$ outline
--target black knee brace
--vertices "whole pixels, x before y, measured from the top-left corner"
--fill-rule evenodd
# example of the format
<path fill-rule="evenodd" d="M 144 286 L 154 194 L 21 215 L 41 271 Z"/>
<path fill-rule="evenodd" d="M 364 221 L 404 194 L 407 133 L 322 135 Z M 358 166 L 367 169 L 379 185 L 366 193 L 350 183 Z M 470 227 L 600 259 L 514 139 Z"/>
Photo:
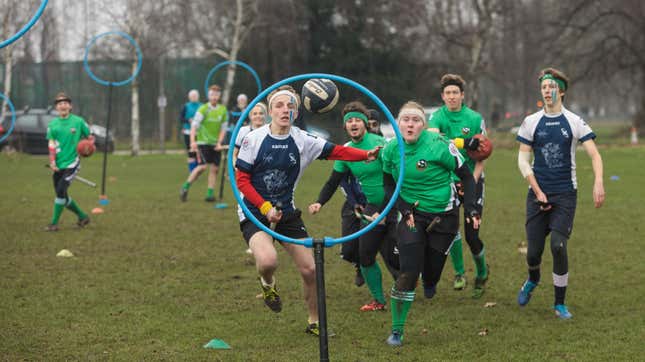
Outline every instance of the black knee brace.
<path fill-rule="evenodd" d="M 395 284 L 395 288 L 400 291 L 412 291 L 415 289 L 418 277 L 418 273 L 416 274 L 408 272 L 401 272 Z"/>
<path fill-rule="evenodd" d="M 553 257 L 553 272 L 558 275 L 565 275 L 568 271 L 568 266 L 567 245 L 568 237 L 564 234 L 558 231 L 553 230 L 551 234 L 551 249 Z"/>

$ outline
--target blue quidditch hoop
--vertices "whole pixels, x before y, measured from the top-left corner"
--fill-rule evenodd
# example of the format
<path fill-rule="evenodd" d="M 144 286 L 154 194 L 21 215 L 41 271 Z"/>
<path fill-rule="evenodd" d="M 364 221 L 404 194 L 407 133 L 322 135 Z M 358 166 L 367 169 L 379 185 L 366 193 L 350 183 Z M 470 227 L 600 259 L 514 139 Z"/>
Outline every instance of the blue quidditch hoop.
<path fill-rule="evenodd" d="M 224 61 L 214 66 L 209 72 L 205 80 L 204 85 L 204 94 L 208 96 L 208 90 L 210 81 L 213 76 L 223 67 L 227 65 L 232 64 L 238 65 L 249 71 L 250 74 L 254 77 L 258 90 L 258 94 L 262 91 L 262 87 L 260 79 L 256 71 L 252 67 L 245 63 L 241 61 Z M 231 115 L 236 116 L 240 116 L 243 112 L 231 112 Z"/>
<path fill-rule="evenodd" d="M 2 41 L 0 44 L 0 49 L 1 49 L 11 44 L 17 40 L 30 30 L 33 25 L 38 21 L 45 9 L 47 4 L 48 4 L 48 0 L 43 0 L 40 6 L 34 15 L 28 23 L 15 34 L 6 40 Z"/>
<path fill-rule="evenodd" d="M 137 77 L 142 66 L 142 53 L 136 41 L 129 35 L 121 31 L 109 31 L 97 35 L 89 41 L 85 49 L 84 60 L 84 68 L 92 80 L 104 86 L 122 86 L 130 83 Z M 114 81 L 107 81 L 100 78 L 91 71 L 88 60 L 89 52 L 90 48 L 95 44 L 97 40 L 108 35 L 117 35 L 126 39 L 135 48 L 137 56 L 137 65 L 133 73 L 128 79 L 116 82 Z"/>
<path fill-rule="evenodd" d="M 311 73 L 293 76 L 280 81 L 272 85 L 257 95 L 242 113 L 233 131 L 229 145 L 227 166 L 229 175 L 235 175 L 233 160 L 233 151 L 235 147 L 235 141 L 241 127 L 248 115 L 251 109 L 271 92 L 281 86 L 298 81 L 316 78 L 329 79 L 355 88 L 367 96 L 374 101 L 393 126 L 398 141 L 398 145 L 400 160 L 399 175 L 394 193 L 381 214 L 376 219 L 360 230 L 352 234 L 340 238 L 324 237 L 324 245 L 327 247 L 352 240 L 357 238 L 369 231 L 385 218 L 387 214 L 392 208 L 401 190 L 403 179 L 405 162 L 404 161 L 404 142 L 395 120 L 392 114 L 382 101 L 371 91 L 360 84 L 347 78 L 331 74 L 319 73 Z M 311 247 L 313 246 L 313 238 L 311 237 L 304 239 L 294 239 L 275 232 L 260 222 L 250 211 L 243 201 L 239 191 L 235 177 L 231 177 L 230 180 L 233 193 L 243 211 L 247 218 L 253 222 L 256 226 L 276 239 L 284 242 Z"/>
<path fill-rule="evenodd" d="M 8 107 L 9 106 L 11 113 L 11 122 L 9 128 L 4 135 L 0 136 L 0 142 L 4 141 L 13 131 L 15 125 L 16 119 L 16 115 L 15 108 L 13 104 L 9 98 L 2 93 L 0 93 L 0 99 L 7 102 Z M 0 125 L 2 122 L 4 120 L 0 120 Z"/>

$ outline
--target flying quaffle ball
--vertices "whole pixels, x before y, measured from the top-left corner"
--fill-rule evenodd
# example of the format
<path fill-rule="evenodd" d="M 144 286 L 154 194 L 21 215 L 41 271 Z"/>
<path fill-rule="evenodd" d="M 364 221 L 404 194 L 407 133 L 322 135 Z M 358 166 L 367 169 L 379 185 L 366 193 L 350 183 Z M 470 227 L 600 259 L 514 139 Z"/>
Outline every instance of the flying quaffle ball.
<path fill-rule="evenodd" d="M 301 93 L 303 100 L 304 107 L 310 112 L 319 114 L 329 112 L 338 103 L 339 97 L 339 92 L 335 83 L 328 79 L 317 79 L 309 79 L 304 85 Z"/>

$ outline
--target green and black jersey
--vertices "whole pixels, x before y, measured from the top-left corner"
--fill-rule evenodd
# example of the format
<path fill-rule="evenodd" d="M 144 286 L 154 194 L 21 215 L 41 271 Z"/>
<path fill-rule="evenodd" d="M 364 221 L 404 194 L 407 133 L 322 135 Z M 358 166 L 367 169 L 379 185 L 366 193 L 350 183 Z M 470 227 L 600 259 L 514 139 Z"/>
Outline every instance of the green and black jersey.
<path fill-rule="evenodd" d="M 79 162 L 79 158 L 77 152 L 77 146 L 80 139 L 88 137 L 91 134 L 89 128 L 84 119 L 71 113 L 67 118 L 58 117 L 50 121 L 47 130 L 47 139 L 55 142 L 56 152 L 56 167 L 59 169 L 64 169 L 76 166 Z"/>

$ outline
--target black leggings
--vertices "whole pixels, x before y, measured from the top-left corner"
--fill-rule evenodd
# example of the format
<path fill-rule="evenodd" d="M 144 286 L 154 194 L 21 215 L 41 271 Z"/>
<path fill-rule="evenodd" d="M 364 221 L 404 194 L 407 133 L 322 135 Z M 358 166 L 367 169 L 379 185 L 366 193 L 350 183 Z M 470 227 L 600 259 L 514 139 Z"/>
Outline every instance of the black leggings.
<path fill-rule="evenodd" d="M 568 271 L 568 264 L 567 245 L 568 237 L 564 234 L 556 230 L 551 230 L 551 238 L 550 245 L 553 258 L 553 273 L 560 275 L 565 275 Z M 529 268 L 539 267 L 544 249 L 546 236 L 538 240 L 528 240 L 527 261 Z"/>
<path fill-rule="evenodd" d="M 400 291 L 411 291 L 415 289 L 420 272 L 425 269 L 427 281 L 433 285 L 439 281 L 447 257 L 447 253 L 458 229 L 458 215 L 455 211 L 449 213 L 437 214 L 414 214 L 416 230 L 410 230 L 404 220 L 400 221 L 397 227 L 397 234 L 399 238 L 399 248 L 401 272 L 396 284 L 396 289 Z M 440 221 L 430 232 L 426 232 L 426 228 L 435 217 L 440 217 Z"/>
<path fill-rule="evenodd" d="M 479 229 L 474 229 L 472 223 L 465 223 L 464 227 L 465 233 L 465 239 L 470 249 L 472 254 L 479 255 L 484 247 L 483 242 L 479 236 Z M 483 214 L 484 192 L 484 178 L 480 177 L 479 181 L 477 182 L 475 191 L 476 193 L 476 208 L 480 215 L 480 218 Z M 464 223 L 467 216 L 464 208 Z"/>

